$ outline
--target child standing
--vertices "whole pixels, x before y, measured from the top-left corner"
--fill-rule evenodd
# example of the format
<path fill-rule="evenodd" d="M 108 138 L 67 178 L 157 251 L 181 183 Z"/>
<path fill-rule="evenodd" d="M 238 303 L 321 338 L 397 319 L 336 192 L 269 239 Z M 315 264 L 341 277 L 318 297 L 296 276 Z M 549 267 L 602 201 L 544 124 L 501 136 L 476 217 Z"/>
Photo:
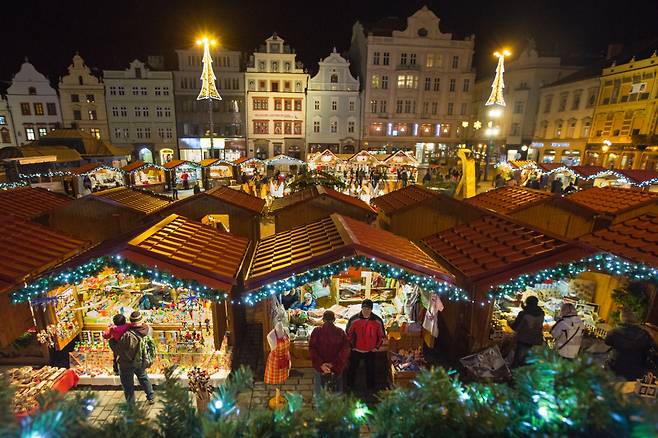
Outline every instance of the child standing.
<path fill-rule="evenodd" d="M 118 314 L 113 317 L 113 322 L 103 333 L 103 337 L 109 340 L 109 345 L 113 353 L 113 368 L 115 375 L 119 374 L 116 349 L 116 345 L 123 335 L 131 326 L 126 321 L 125 315 Z"/>

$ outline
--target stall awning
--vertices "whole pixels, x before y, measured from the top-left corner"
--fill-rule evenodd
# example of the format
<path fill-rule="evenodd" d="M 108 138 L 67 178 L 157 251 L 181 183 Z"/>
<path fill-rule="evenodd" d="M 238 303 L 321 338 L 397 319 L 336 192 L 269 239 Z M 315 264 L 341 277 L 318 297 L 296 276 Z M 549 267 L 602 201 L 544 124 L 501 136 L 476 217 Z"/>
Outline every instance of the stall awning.
<path fill-rule="evenodd" d="M 564 199 L 571 202 L 600 214 L 616 215 L 651 204 L 658 204 L 658 193 L 654 193 L 630 188 L 604 187 L 595 187 L 581 191 L 575 192 Z"/>
<path fill-rule="evenodd" d="M 283 155 L 278 155 L 272 158 L 264 160 L 264 163 L 269 166 L 286 165 L 290 166 L 293 165 L 301 166 L 307 164 L 303 161 L 289 156 Z"/>
<path fill-rule="evenodd" d="M 348 258 L 358 256 L 363 256 L 375 259 L 381 263 L 391 264 L 408 271 L 433 278 L 437 280 L 452 283 L 454 279 L 450 274 L 417 246 L 409 240 L 365 223 L 336 214 L 313 223 L 275 234 L 258 242 L 245 279 L 245 291 L 254 290 L 272 282 L 282 280 L 294 275 Z"/>
<path fill-rule="evenodd" d="M 515 186 L 507 186 L 488 191 L 467 199 L 464 201 L 472 205 L 499 213 L 505 214 L 509 214 L 536 204 L 552 200 L 556 197 L 554 194 L 538 190 Z"/>
<path fill-rule="evenodd" d="M 93 193 L 92 196 L 100 200 L 127 208 L 147 215 L 158 211 L 171 203 L 171 198 L 143 190 L 125 187 L 119 187 Z"/>
<path fill-rule="evenodd" d="M 373 215 L 375 214 L 375 210 L 370 206 L 358 198 L 344 194 L 330 188 L 318 185 L 289 195 L 282 198 L 276 198 L 273 200 L 269 210 L 271 214 L 275 215 L 286 209 L 294 205 L 307 202 L 320 197 L 329 197 L 339 202 L 353 206 Z"/>
<path fill-rule="evenodd" d="M 579 240 L 601 250 L 637 263 L 645 264 L 658 269 L 658 215 L 652 214 L 646 214 L 615 224 L 609 227 L 581 237 Z"/>
<path fill-rule="evenodd" d="M 449 268 L 459 279 L 461 288 L 485 291 L 522 274 L 529 273 L 554 266 L 560 263 L 568 263 L 596 253 L 595 249 L 544 232 L 499 215 L 487 215 L 473 222 L 457 226 L 423 239 L 422 244 L 429 249 L 436 259 Z"/>
<path fill-rule="evenodd" d="M 23 187 L 6 190 L 0 190 L 0 216 L 12 215 L 27 219 L 32 219 L 63 205 L 67 204 L 74 200 L 65 195 L 56 193 L 42 188 Z"/>
<path fill-rule="evenodd" d="M 446 196 L 417 185 L 411 185 L 404 188 L 390 192 L 384 195 L 372 199 L 371 203 L 388 215 L 411 208 L 429 200 Z"/>
<path fill-rule="evenodd" d="M 650 185 L 654 184 L 658 184 L 658 171 L 638 169 L 634 169 L 632 170 L 628 169 L 626 170 L 617 170 L 618 173 L 622 175 L 633 184 L 640 186 Z"/>
<path fill-rule="evenodd" d="M 228 203 L 256 214 L 262 214 L 265 204 L 265 200 L 254 196 L 242 191 L 232 189 L 225 186 L 221 186 L 213 188 L 202 193 L 201 195 L 214 197 Z"/>
<path fill-rule="evenodd" d="M 218 230 L 178 215 L 172 214 L 128 242 L 121 254 L 133 262 L 155 266 L 183 279 L 192 279 L 210 287 L 228 292 L 235 285 L 250 243 L 248 239 Z"/>
<path fill-rule="evenodd" d="M 82 251 L 88 243 L 55 231 L 24 219 L 9 215 L 0 215 L 0 228 L 2 232 L 0 236 L 0 286 L 7 288 L 21 283 L 63 262 L 67 259 Z"/>

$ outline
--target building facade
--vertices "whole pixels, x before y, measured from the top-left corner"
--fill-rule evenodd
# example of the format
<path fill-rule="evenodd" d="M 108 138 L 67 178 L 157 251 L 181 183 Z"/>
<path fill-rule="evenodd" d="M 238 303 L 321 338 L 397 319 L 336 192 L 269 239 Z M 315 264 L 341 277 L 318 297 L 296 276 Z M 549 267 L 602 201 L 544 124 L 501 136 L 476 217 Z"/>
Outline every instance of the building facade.
<path fill-rule="evenodd" d="M 302 159 L 306 157 L 305 140 L 305 127 L 306 91 L 308 76 L 301 63 L 296 61 L 296 53 L 275 33 L 254 53 L 250 57 L 245 74 L 246 89 L 245 96 L 245 106 L 248 146 L 248 155 L 260 158 L 265 158 L 283 154 Z"/>
<path fill-rule="evenodd" d="M 68 68 L 68 74 L 60 78 L 59 87 L 63 123 L 65 128 L 77 128 L 90 133 L 96 138 L 108 141 L 110 140 L 105 100 L 104 84 L 99 78 L 92 74 L 90 69 L 86 66 L 82 57 L 76 54 Z"/>
<path fill-rule="evenodd" d="M 196 161 L 207 158 L 210 145 L 209 132 L 209 114 L 207 101 L 198 101 L 197 97 L 201 88 L 201 79 L 203 48 L 193 47 L 188 49 L 176 50 L 178 61 L 178 70 L 173 72 L 174 83 L 178 140 L 181 158 Z M 244 75 L 241 69 L 241 52 L 211 47 L 211 55 L 213 59 L 213 68 L 217 78 L 216 84 L 222 98 L 222 101 L 213 101 L 213 124 L 214 128 L 213 149 L 224 149 L 223 156 L 230 161 L 246 155 L 244 99 L 245 99 Z"/>
<path fill-rule="evenodd" d="M 328 149 L 335 153 L 354 153 L 358 146 L 361 109 L 358 80 L 353 77 L 349 68 L 349 62 L 339 54 L 334 47 L 333 52 L 327 57 L 319 62 L 319 72 L 309 80 L 306 104 L 306 134 L 307 150 L 312 153 Z"/>
<path fill-rule="evenodd" d="M 126 70 L 104 70 L 105 95 L 111 143 L 132 146 L 134 157 L 146 162 L 165 163 L 178 156 L 177 149 L 176 118 L 172 72 L 150 70 L 145 63 L 135 59 Z"/>
<path fill-rule="evenodd" d="M 584 164 L 585 150 L 591 130 L 594 111 L 599 89 L 599 80 L 598 73 L 600 69 L 595 66 L 573 74 L 540 89 L 539 96 L 539 103 L 535 133 L 529 148 L 527 158 L 547 163 L 562 163 L 566 165 L 579 165 Z"/>
<path fill-rule="evenodd" d="M 5 97 L 0 97 L 0 148 L 17 145 L 16 140 L 12 114 L 9 109 L 9 105 Z"/>
<path fill-rule="evenodd" d="M 62 123 L 61 112 L 57 93 L 45 76 L 37 71 L 33 65 L 26 60 L 13 78 L 7 90 L 6 98 L 13 119 L 14 135 L 17 146 L 32 142 L 45 135 L 51 130 L 60 127 Z"/>
<path fill-rule="evenodd" d="M 591 164 L 624 169 L 641 169 L 658 170 L 658 98 L 657 94 L 658 56 L 655 51 L 650 56 L 638 59 L 632 58 L 623 63 L 615 64 L 603 69 L 600 79 L 600 88 L 587 150 L 587 162 Z"/>
<path fill-rule="evenodd" d="M 478 140 L 484 142 L 492 141 L 495 145 L 492 158 L 495 162 L 519 159 L 532 143 L 535 130 L 539 106 L 539 98 L 541 88 L 577 71 L 581 67 L 562 65 L 561 57 L 541 56 L 537 51 L 534 41 L 530 40 L 517 56 L 512 56 L 509 61 L 505 60 L 504 85 L 504 97 L 506 105 L 502 111 L 496 113 L 496 117 L 492 117 L 488 108 L 484 105 L 491 92 L 493 74 L 483 76 L 476 85 L 473 104 L 475 120 L 480 121 L 485 128 L 492 122 L 495 126 L 497 135 L 487 136 L 487 129 L 480 129 L 474 137 Z M 549 106 L 558 104 L 550 101 Z"/>
<path fill-rule="evenodd" d="M 363 109 L 362 126 L 362 148 L 383 153 L 389 153 L 401 149 L 414 151 L 419 160 L 426 161 L 456 145 L 462 140 L 461 122 L 469 119 L 475 75 L 472 65 L 474 37 L 458 40 L 450 34 L 440 32 L 438 17 L 425 6 L 406 20 L 389 20 L 371 25 L 354 24 L 349 58 L 357 69 L 361 80 Z"/>

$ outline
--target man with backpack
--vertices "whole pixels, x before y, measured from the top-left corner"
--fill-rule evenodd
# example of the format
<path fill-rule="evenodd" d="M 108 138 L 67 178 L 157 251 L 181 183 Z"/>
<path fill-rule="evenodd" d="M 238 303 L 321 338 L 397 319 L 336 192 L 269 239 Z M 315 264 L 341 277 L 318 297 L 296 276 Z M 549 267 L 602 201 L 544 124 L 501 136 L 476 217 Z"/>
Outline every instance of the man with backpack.
<path fill-rule="evenodd" d="M 149 404 L 155 404 L 155 395 L 146 370 L 152 365 L 155 358 L 155 344 L 152 337 L 152 329 L 144 322 L 144 318 L 140 311 L 133 311 L 130 316 L 131 327 L 123 335 L 119 341 L 117 347 L 118 360 L 120 379 L 127 403 L 134 403 L 135 399 L 134 376 L 136 376 L 140 384 L 144 390 Z"/>

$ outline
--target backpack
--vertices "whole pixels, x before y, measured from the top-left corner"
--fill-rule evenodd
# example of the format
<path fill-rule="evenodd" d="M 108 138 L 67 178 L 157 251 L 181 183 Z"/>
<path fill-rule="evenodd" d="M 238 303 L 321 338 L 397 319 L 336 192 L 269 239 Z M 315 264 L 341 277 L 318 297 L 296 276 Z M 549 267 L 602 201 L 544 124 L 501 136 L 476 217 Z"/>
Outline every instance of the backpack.
<path fill-rule="evenodd" d="M 133 360 L 133 367 L 140 369 L 147 369 L 152 366 L 155 360 L 156 352 L 156 347 L 153 338 L 150 336 L 142 336 L 134 332 L 131 333 L 139 339 L 137 351 Z"/>

